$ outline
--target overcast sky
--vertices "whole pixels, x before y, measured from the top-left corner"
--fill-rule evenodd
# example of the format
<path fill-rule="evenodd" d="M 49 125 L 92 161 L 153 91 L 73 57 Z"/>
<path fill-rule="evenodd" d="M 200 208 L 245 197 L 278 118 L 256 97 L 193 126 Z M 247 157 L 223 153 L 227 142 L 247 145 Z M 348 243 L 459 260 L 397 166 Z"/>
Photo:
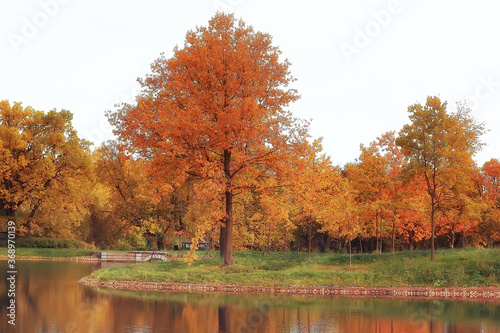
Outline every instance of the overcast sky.
<path fill-rule="evenodd" d="M 22 102 L 38 110 L 67 109 L 74 113 L 74 125 L 80 136 L 97 143 L 112 137 L 104 112 L 118 102 L 131 102 L 140 89 L 136 79 L 147 74 L 150 64 L 163 52 L 169 57 L 175 45 L 182 46 L 187 31 L 206 24 L 217 10 L 231 11 L 257 30 L 271 34 L 287 59 L 292 63 L 291 72 L 298 80 L 294 84 L 303 97 L 290 108 L 297 117 L 312 119 L 311 135 L 324 138 L 324 150 L 338 166 L 353 161 L 359 156 L 359 144 L 368 144 L 386 131 L 399 131 L 408 120 L 407 107 L 417 102 L 424 104 L 428 95 L 439 95 L 453 109 L 457 101 L 468 100 L 475 118 L 485 123 L 489 131 L 482 139 L 488 145 L 475 158 L 480 165 L 491 158 L 500 158 L 500 3 L 490 0 L 386 0 L 304 1 L 282 0 L 147 0 L 140 1 L 104 0 L 0 0 L 0 99 Z"/>

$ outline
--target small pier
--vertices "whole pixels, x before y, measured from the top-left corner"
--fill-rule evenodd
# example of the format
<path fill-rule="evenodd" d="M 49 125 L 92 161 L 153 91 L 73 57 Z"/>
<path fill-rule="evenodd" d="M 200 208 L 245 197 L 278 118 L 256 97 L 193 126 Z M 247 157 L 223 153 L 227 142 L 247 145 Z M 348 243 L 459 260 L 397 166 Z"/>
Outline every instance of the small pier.
<path fill-rule="evenodd" d="M 138 262 L 161 261 L 172 260 L 173 255 L 165 252 L 141 251 L 130 251 L 128 252 L 94 252 L 93 256 L 97 258 L 101 261 L 112 262 Z"/>

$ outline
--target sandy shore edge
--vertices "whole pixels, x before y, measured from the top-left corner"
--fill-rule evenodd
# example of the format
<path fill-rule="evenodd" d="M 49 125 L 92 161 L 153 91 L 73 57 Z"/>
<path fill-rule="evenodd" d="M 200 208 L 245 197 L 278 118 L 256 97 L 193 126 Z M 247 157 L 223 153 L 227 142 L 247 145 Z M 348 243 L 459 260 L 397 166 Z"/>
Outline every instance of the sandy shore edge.
<path fill-rule="evenodd" d="M 467 288 L 445 287 L 436 288 L 432 287 L 347 287 L 325 286 L 272 286 L 268 287 L 258 286 L 210 284 L 198 284 L 163 282 L 117 281 L 106 281 L 83 277 L 79 282 L 87 286 L 105 288 L 128 290 L 191 293 L 214 293 L 237 294 L 258 294 L 325 297 L 379 297 L 413 299 L 438 299 L 461 300 L 494 301 L 500 301 L 500 287 L 473 287 Z"/>

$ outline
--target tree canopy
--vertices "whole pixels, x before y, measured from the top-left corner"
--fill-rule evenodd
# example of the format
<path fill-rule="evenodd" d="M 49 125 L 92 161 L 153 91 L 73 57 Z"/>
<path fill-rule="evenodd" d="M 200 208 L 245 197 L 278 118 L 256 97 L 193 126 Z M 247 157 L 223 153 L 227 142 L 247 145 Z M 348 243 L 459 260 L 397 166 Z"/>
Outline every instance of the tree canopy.
<path fill-rule="evenodd" d="M 411 124 L 405 125 L 399 134 L 397 143 L 410 159 L 410 166 L 412 173 L 424 177 L 429 198 L 428 214 L 430 215 L 431 229 L 431 260 L 434 260 L 434 247 L 436 213 L 443 208 L 444 203 L 451 199 L 453 189 L 464 185 L 463 183 L 468 181 L 467 177 L 472 171 L 474 164 L 473 157 L 476 152 L 481 149 L 482 144 L 480 138 L 484 131 L 484 126 L 470 117 L 470 110 L 460 104 L 457 113 L 448 114 L 446 110 L 447 104 L 436 97 L 429 96 L 425 105 L 415 104 L 407 108 L 410 115 Z"/>
<path fill-rule="evenodd" d="M 173 56 L 168 59 L 163 55 L 151 65 L 152 73 L 140 82 L 144 90 L 134 105 L 125 104 L 118 110 L 109 114 L 110 120 L 116 127 L 116 134 L 127 149 L 153 161 L 155 166 L 173 180 L 171 186 L 177 186 L 184 182 L 188 176 L 198 177 L 204 180 L 204 188 L 210 187 L 209 193 L 221 194 L 225 209 L 220 213 L 221 227 L 221 252 L 224 256 L 226 265 L 232 265 L 233 198 L 237 193 L 253 186 L 262 178 L 272 173 L 279 174 L 287 165 L 284 161 L 304 150 L 308 133 L 308 123 L 294 118 L 286 107 L 299 97 L 296 91 L 287 87 L 294 80 L 289 70 L 290 64 L 287 60 L 281 60 L 281 52 L 273 43 L 270 35 L 255 31 L 242 21 L 237 21 L 234 16 L 219 13 L 209 21 L 208 27 L 200 27 L 187 33 L 184 48 L 175 48 Z"/>
<path fill-rule="evenodd" d="M 78 183 L 82 188 L 89 176 L 91 162 L 88 148 L 89 143 L 84 140 L 79 139 L 71 123 L 73 115 L 67 110 L 58 111 L 54 110 L 48 112 L 38 111 L 30 107 L 23 107 L 21 103 L 11 103 L 3 100 L 0 104 L 0 207 L 8 218 L 16 217 L 16 212 L 22 209 L 26 218 L 21 229 L 25 228 L 29 233 L 38 227 L 33 221 L 33 216 L 51 201 L 53 207 L 57 206 L 61 207 L 64 202 L 71 206 L 71 198 L 79 194 Z M 61 198 L 54 201 L 55 196 Z"/>

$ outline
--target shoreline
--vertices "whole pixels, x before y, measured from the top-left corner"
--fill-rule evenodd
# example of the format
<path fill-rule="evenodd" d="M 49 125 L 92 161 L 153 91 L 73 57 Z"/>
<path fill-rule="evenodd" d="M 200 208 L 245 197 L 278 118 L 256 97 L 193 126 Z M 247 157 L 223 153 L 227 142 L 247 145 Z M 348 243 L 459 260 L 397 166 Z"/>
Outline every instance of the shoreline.
<path fill-rule="evenodd" d="M 16 257 L 15 260 L 43 260 L 64 261 L 72 261 L 91 262 L 101 262 L 101 260 L 97 258 L 91 257 L 31 257 L 19 256 L 21 257 Z M 0 255 L 0 260 L 7 260 L 10 259 L 6 256 L 5 256 Z"/>
<path fill-rule="evenodd" d="M 86 286 L 124 290 L 186 293 L 211 293 L 240 295 L 245 294 L 260 294 L 294 296 L 333 297 L 365 297 L 411 299 L 427 299 L 483 301 L 500 301 L 500 287 L 346 287 L 324 286 L 278 286 L 270 287 L 239 285 L 209 284 L 198 284 L 167 282 L 116 281 L 105 281 L 84 277 L 78 281 Z"/>

